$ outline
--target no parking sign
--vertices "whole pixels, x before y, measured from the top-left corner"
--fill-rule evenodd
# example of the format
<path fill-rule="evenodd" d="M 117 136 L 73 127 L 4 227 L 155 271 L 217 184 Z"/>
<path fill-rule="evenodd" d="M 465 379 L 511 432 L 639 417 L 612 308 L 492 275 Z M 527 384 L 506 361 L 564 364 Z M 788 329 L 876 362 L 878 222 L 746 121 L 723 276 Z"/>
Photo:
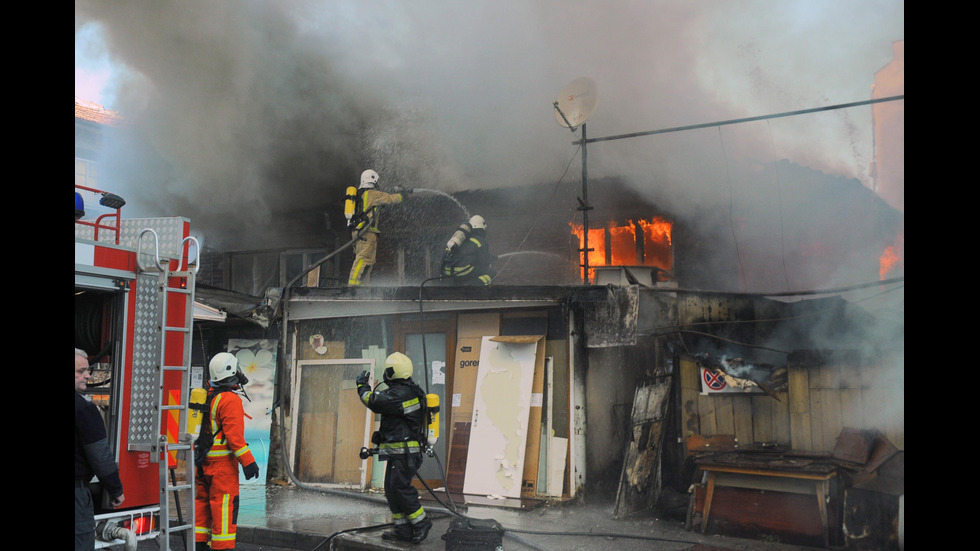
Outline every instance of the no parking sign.
<path fill-rule="evenodd" d="M 745 388 L 740 388 L 729 385 L 722 373 L 707 369 L 703 367 L 699 367 L 701 386 L 701 394 L 731 393 L 748 394 L 758 393 L 762 394 L 766 393 L 755 384 Z"/>

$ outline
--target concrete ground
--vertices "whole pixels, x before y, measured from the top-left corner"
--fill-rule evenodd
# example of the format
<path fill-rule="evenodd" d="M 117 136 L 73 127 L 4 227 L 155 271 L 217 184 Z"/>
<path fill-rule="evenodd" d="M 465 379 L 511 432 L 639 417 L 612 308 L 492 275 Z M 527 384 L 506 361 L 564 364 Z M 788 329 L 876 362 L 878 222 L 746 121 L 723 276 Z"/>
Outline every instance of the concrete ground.
<path fill-rule="evenodd" d="M 650 515 L 640 515 L 624 520 L 612 518 L 612 506 L 587 506 L 576 503 L 546 505 L 532 509 L 517 509 L 445 503 L 441 504 L 429 498 L 422 503 L 435 523 L 427 540 L 420 544 L 390 542 L 381 538 L 381 533 L 389 527 L 390 517 L 381 492 L 349 493 L 337 490 L 318 491 L 290 486 L 243 484 L 240 503 L 239 540 L 242 544 L 268 545 L 270 549 L 325 550 L 386 550 L 411 549 L 422 551 L 449 549 L 442 537 L 448 530 L 453 516 L 495 520 L 504 526 L 503 548 L 507 550 L 582 551 L 621 549 L 661 551 L 800 551 L 817 548 L 782 543 L 771 538 L 755 540 L 707 534 L 686 530 L 684 521 L 658 518 Z"/>

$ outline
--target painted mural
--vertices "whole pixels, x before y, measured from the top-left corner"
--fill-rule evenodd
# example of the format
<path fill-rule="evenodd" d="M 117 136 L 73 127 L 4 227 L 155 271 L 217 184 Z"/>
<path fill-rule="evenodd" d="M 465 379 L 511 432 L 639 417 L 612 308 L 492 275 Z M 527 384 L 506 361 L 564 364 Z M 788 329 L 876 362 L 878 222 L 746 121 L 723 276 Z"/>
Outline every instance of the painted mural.
<path fill-rule="evenodd" d="M 260 476 L 256 479 L 245 481 L 243 474 L 240 481 L 244 484 L 265 484 L 270 446 L 271 414 L 274 401 L 277 341 L 270 339 L 230 339 L 228 345 L 228 352 L 236 356 L 242 371 L 249 381 L 245 388 L 247 399 L 243 397 L 243 405 L 246 416 L 245 423 L 245 438 L 260 468 Z"/>

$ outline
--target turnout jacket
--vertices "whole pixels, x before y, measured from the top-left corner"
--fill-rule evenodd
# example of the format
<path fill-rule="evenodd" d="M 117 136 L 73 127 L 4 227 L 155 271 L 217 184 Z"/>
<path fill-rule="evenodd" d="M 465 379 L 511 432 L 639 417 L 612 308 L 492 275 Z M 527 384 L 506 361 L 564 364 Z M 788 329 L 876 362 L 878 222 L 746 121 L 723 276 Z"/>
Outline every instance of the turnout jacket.
<path fill-rule="evenodd" d="M 208 390 L 212 395 L 209 416 L 214 442 L 207 454 L 208 460 L 219 457 L 233 455 L 242 466 L 251 465 L 255 460 L 245 440 L 244 433 L 244 412 L 241 397 L 233 391 L 216 391 L 212 388 Z"/>
<path fill-rule="evenodd" d="M 87 400 L 76 391 L 75 396 L 75 480 L 88 483 L 95 475 L 113 499 L 124 494 L 117 464 L 108 445 L 104 422 L 96 406 Z"/>
<path fill-rule="evenodd" d="M 379 224 L 381 206 L 401 203 L 403 199 L 402 194 L 398 193 L 394 194 L 388 193 L 374 189 L 365 189 L 362 194 L 363 210 L 367 219 L 357 224 L 353 229 L 354 232 L 360 231 L 366 223 L 370 226 L 368 231 L 375 233 L 380 233 Z"/>
<path fill-rule="evenodd" d="M 356 390 L 362 402 L 373 412 L 381 414 L 379 451 L 378 455 L 380 460 L 422 452 L 421 439 L 426 429 L 425 415 L 425 393 L 412 379 L 396 379 L 388 382 L 388 389 L 373 392 L 368 383 L 358 384 Z"/>
<path fill-rule="evenodd" d="M 463 282 L 478 282 L 487 286 L 496 274 L 492 266 L 494 258 L 490 253 L 485 231 L 481 230 L 473 230 L 468 239 L 458 247 L 454 254 L 453 259 L 447 264 L 443 266 L 443 275 L 448 276 Z"/>

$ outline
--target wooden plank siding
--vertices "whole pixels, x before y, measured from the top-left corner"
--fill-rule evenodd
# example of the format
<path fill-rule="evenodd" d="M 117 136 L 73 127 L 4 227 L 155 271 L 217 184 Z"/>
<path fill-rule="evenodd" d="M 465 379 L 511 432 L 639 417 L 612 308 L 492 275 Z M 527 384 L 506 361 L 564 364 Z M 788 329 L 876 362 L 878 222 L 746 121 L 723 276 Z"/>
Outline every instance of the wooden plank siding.
<path fill-rule="evenodd" d="M 804 354 L 787 365 L 788 375 L 787 391 L 774 394 L 778 399 L 762 394 L 730 395 L 702 395 L 697 363 L 691 357 L 682 357 L 679 363 L 681 429 L 685 436 L 698 435 L 707 437 L 728 434 L 735 436 L 740 445 L 747 446 L 757 442 L 779 442 L 799 451 L 832 452 L 842 428 L 875 429 L 884 434 L 898 449 L 904 449 L 904 376 L 888 375 L 897 368 L 887 368 L 880 364 L 861 363 L 855 354 L 838 354 Z"/>

